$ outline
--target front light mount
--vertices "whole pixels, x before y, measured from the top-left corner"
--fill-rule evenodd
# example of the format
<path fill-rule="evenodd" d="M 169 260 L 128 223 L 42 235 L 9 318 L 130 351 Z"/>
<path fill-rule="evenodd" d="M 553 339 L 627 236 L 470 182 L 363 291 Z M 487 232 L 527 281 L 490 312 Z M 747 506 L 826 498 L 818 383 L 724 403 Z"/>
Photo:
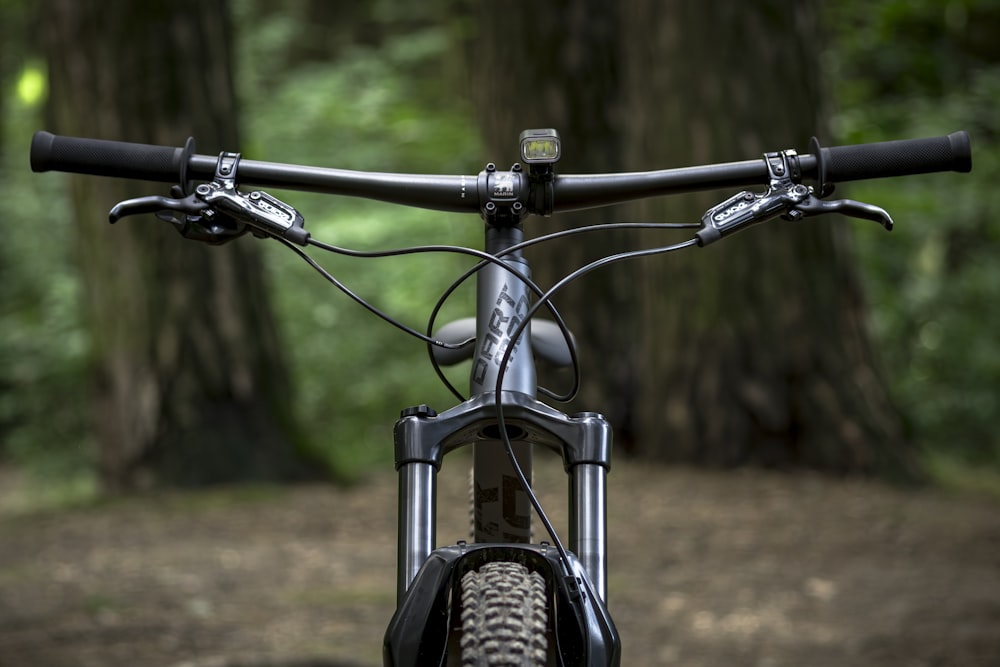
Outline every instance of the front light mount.
<path fill-rule="evenodd" d="M 553 211 L 553 188 L 554 174 L 553 165 L 561 158 L 561 142 L 557 130 L 550 128 L 543 129 L 528 129 L 521 132 L 519 139 L 520 154 L 522 161 L 529 166 L 529 209 L 543 216 L 549 216 Z"/>

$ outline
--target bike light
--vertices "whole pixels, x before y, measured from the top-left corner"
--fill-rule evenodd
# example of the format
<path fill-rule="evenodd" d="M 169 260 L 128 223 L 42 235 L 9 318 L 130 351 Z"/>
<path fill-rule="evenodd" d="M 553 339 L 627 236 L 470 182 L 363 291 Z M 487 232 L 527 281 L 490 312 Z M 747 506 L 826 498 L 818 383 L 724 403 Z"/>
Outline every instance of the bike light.
<path fill-rule="evenodd" d="M 558 133 L 555 129 L 530 129 L 522 132 L 520 136 L 520 150 L 523 161 L 528 164 L 552 164 L 558 161 L 561 155 L 560 139 Z"/>

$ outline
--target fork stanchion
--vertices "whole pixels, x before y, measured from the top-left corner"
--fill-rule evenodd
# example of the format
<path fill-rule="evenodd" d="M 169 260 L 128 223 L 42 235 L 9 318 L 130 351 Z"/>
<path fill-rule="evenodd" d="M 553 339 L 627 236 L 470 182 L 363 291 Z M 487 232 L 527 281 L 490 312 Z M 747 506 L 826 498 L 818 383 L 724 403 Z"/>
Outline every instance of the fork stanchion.
<path fill-rule="evenodd" d="M 418 462 L 411 462 L 399 466 L 399 491 L 398 496 L 399 506 L 397 582 L 397 602 L 401 601 L 403 596 L 419 570 L 435 547 L 436 535 L 436 524 L 437 470 L 433 464 Z"/>

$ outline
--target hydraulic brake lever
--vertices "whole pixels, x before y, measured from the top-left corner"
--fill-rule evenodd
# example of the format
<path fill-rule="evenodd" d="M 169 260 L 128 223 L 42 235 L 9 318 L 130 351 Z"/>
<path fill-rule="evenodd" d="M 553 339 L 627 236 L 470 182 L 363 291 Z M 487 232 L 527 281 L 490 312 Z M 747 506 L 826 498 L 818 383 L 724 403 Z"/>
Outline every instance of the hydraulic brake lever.
<path fill-rule="evenodd" d="M 109 223 L 114 224 L 122 218 L 127 216 L 151 213 L 157 214 L 168 211 L 182 212 L 188 215 L 197 215 L 207 209 L 208 205 L 200 200 L 193 194 L 183 198 L 174 198 L 162 196 L 150 196 L 127 200 L 116 204 L 109 213 Z"/>
<path fill-rule="evenodd" d="M 304 228 L 304 219 L 293 207 L 262 191 L 254 191 L 244 195 L 231 185 L 214 182 L 197 186 L 195 196 L 205 203 L 213 213 L 227 217 L 247 225 L 255 236 L 273 236 L 283 238 L 303 246 L 307 245 L 310 234 Z"/>
<path fill-rule="evenodd" d="M 172 193 L 176 197 L 150 196 L 123 201 L 114 206 L 109 213 L 109 222 L 113 224 L 126 216 L 153 213 L 159 219 L 172 224 L 182 236 L 188 239 L 202 242 L 213 245 L 221 245 L 246 233 L 246 226 L 224 216 L 215 215 L 207 203 L 194 194 L 182 198 L 179 186 L 173 186 Z"/>
<path fill-rule="evenodd" d="M 870 220 L 878 223 L 888 231 L 892 230 L 894 222 L 887 211 L 877 206 L 849 199 L 833 200 L 823 200 L 810 195 L 785 215 L 789 219 L 796 220 L 803 217 L 831 213 L 838 213 L 851 217 Z"/>
<path fill-rule="evenodd" d="M 114 206 L 108 216 L 112 224 L 129 215 L 155 213 L 159 219 L 169 222 L 186 238 L 216 245 L 227 242 L 249 231 L 259 237 L 275 236 L 283 238 L 303 246 L 307 245 L 310 234 L 304 228 L 304 219 L 293 207 L 262 191 L 253 191 L 246 195 L 237 189 L 235 176 L 240 157 L 239 153 L 222 153 L 219 157 L 213 182 L 198 185 L 192 194 L 184 196 L 181 188 L 175 185 L 171 190 L 173 197 L 151 196 L 123 201 Z"/>
<path fill-rule="evenodd" d="M 702 217 L 702 226 L 696 234 L 699 246 L 705 246 L 749 226 L 778 217 L 789 220 L 799 220 L 805 217 L 831 213 L 836 213 L 877 222 L 887 230 L 892 230 L 893 222 L 886 210 L 876 206 L 848 199 L 834 200 L 823 200 L 815 196 L 811 188 L 796 182 L 799 177 L 797 156 L 793 150 L 776 153 L 769 153 L 764 156 L 769 172 L 769 187 L 764 193 L 742 192 L 709 209 Z"/>

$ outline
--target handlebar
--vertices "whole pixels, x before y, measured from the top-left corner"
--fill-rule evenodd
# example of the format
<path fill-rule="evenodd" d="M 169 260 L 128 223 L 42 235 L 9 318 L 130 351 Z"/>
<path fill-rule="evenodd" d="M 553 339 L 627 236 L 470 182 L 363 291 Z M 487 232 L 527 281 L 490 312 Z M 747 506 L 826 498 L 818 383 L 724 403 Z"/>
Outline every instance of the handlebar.
<path fill-rule="evenodd" d="M 398 204 L 454 212 L 480 212 L 491 196 L 492 185 L 484 175 L 432 175 L 368 172 L 295 165 L 242 159 L 239 163 L 239 180 L 241 184 L 368 198 Z M 33 137 L 30 152 L 31 167 L 34 172 L 57 171 L 174 183 L 192 180 L 210 180 L 215 172 L 218 157 L 193 154 L 193 141 L 184 148 L 62 136 L 39 130 Z M 552 183 L 552 211 L 529 210 L 536 214 L 600 207 L 642 198 L 702 190 L 759 185 L 768 182 L 769 170 L 765 159 L 641 172 L 580 175 L 554 175 Z M 961 131 L 944 136 L 822 148 L 814 140 L 813 153 L 795 157 L 802 177 L 817 180 L 821 184 L 945 171 L 967 172 L 971 170 L 971 148 L 967 132 Z M 516 173 L 518 192 L 528 192 L 527 174 Z"/>

